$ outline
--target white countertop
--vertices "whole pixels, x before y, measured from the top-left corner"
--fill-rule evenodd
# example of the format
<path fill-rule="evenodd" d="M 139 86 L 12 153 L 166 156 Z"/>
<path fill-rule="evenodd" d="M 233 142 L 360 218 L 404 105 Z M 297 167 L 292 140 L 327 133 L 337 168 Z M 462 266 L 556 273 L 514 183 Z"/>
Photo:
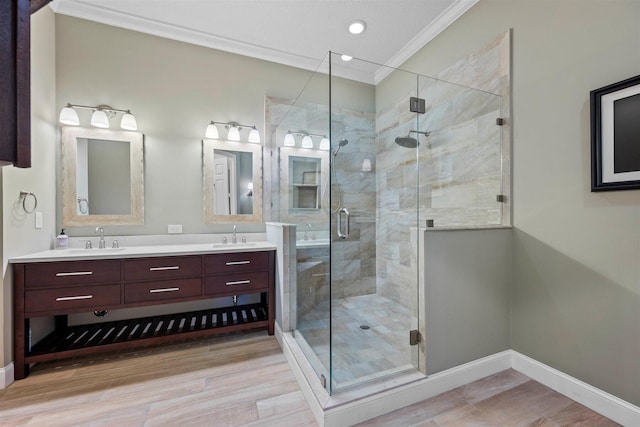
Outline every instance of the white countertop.
<path fill-rule="evenodd" d="M 213 253 L 222 253 L 268 251 L 277 249 L 275 245 L 267 242 L 234 243 L 211 243 L 160 245 L 136 246 L 119 248 L 89 249 L 81 249 L 75 248 L 67 249 L 49 250 L 26 255 L 9 259 L 9 263 L 27 263 L 42 262 L 88 260 L 130 258 L 181 255 L 195 255 Z"/>

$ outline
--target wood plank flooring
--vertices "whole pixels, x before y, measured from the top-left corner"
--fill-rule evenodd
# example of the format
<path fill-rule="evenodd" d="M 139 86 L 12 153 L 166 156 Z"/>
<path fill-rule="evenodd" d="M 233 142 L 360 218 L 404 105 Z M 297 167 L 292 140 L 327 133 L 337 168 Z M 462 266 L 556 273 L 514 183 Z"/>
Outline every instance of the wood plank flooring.
<path fill-rule="evenodd" d="M 0 391 L 0 426 L 313 426 L 317 425 L 275 339 L 264 332 L 245 332 L 127 352 L 114 353 L 98 357 L 43 363 L 35 365 L 30 376 Z M 545 426 L 610 426 L 618 425 L 511 369 L 408 407 L 365 422 L 362 426 Z"/>

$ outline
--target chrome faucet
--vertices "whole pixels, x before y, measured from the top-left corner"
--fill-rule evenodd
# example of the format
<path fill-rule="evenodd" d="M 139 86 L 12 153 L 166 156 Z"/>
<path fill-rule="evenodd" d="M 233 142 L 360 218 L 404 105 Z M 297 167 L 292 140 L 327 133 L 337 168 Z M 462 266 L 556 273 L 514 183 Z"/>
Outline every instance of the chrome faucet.
<path fill-rule="evenodd" d="M 306 226 L 304 233 L 304 240 L 307 241 L 308 239 L 308 231 L 311 231 L 312 227 L 312 226 L 309 222 Z"/>
<path fill-rule="evenodd" d="M 237 243 L 237 237 L 236 233 L 237 229 L 236 225 L 233 225 L 233 231 L 232 242 L 233 244 Z"/>
<path fill-rule="evenodd" d="M 100 233 L 99 247 L 100 249 L 104 249 L 106 246 L 104 238 L 104 231 L 103 227 L 98 226 L 97 228 L 96 226 L 95 232 L 96 234 Z"/>

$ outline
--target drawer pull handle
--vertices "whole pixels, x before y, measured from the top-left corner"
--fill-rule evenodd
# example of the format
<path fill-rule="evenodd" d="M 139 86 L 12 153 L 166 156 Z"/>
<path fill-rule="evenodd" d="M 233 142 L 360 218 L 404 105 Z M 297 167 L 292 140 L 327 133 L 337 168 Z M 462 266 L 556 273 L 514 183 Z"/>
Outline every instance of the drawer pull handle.
<path fill-rule="evenodd" d="M 80 295 L 80 296 L 60 297 L 56 298 L 56 302 L 65 301 L 81 300 L 88 299 L 92 299 L 93 297 L 93 295 Z"/>
<path fill-rule="evenodd" d="M 252 282 L 249 280 L 239 280 L 241 281 L 236 281 L 226 282 L 226 286 L 239 285 L 245 284 L 249 284 Z"/>
<path fill-rule="evenodd" d="M 75 276 L 91 275 L 94 273 L 91 271 L 80 271 L 76 272 L 64 272 L 56 273 L 56 277 Z"/>
<path fill-rule="evenodd" d="M 227 267 L 228 266 L 237 265 L 242 265 L 249 264 L 252 262 L 248 260 L 246 261 L 242 261 L 226 262 Z"/>
<path fill-rule="evenodd" d="M 168 266 L 166 267 L 150 267 L 149 270 L 152 271 L 157 271 L 174 270 L 179 270 L 180 267 L 178 266 Z"/>
<path fill-rule="evenodd" d="M 178 291 L 181 289 L 178 287 L 175 287 L 171 288 L 167 288 L 153 289 L 149 290 L 150 293 L 154 293 L 171 292 Z"/>

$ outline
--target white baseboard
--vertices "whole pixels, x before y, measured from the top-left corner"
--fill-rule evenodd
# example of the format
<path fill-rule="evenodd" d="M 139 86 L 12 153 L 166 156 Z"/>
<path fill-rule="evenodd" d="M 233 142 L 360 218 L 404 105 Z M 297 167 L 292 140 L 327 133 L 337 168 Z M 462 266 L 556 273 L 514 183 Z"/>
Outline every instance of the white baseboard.
<path fill-rule="evenodd" d="M 619 398 L 531 358 L 511 349 L 512 359 L 511 363 L 512 368 L 556 391 L 622 425 L 627 426 L 640 426 L 640 408 Z"/>
<path fill-rule="evenodd" d="M 14 365 L 12 361 L 6 366 L 0 369 L 0 390 L 5 388 L 14 382 Z"/>

